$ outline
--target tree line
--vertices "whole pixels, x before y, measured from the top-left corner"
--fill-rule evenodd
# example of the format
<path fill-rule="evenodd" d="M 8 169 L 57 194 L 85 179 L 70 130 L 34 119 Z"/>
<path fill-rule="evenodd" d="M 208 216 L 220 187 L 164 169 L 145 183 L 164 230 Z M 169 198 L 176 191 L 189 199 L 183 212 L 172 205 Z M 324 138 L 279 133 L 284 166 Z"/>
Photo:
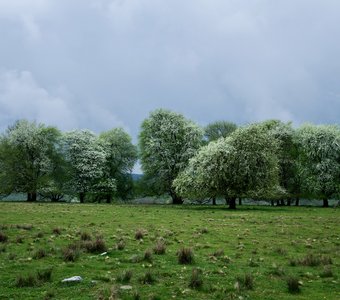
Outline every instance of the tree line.
<path fill-rule="evenodd" d="M 0 136 L 0 195 L 7 195 L 13 193 L 27 193 L 27 201 L 35 201 L 38 195 L 58 202 L 64 195 L 76 195 L 81 202 L 90 201 L 102 201 L 111 202 L 113 198 L 124 198 L 133 197 L 133 193 L 140 195 L 158 195 L 166 193 L 170 195 L 174 204 L 182 204 L 184 199 L 209 200 L 215 205 L 217 197 L 223 197 L 230 208 L 236 208 L 236 201 L 246 198 L 266 200 L 289 205 L 294 201 L 298 204 L 300 198 L 320 199 L 324 207 L 328 206 L 328 200 L 340 196 L 340 127 L 336 125 L 323 125 L 305 124 L 295 129 L 291 123 L 285 123 L 279 120 L 272 120 L 241 126 L 225 121 L 214 122 L 203 128 L 182 115 L 168 110 L 158 109 L 150 114 L 142 123 L 139 138 L 138 147 L 132 144 L 131 138 L 122 128 L 115 128 L 97 135 L 88 130 L 79 130 L 63 133 L 56 128 L 20 119 Z M 130 173 L 139 157 L 144 175 L 134 187 Z"/>

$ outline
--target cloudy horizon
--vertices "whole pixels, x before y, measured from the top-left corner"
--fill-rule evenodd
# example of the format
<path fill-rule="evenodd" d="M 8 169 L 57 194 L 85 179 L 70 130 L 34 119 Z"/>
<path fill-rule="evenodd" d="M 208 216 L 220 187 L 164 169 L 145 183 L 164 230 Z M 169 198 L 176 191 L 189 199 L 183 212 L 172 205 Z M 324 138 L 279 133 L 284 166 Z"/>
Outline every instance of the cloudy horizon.
<path fill-rule="evenodd" d="M 63 130 L 85 128 L 99 132 L 118 126 L 126 129 L 136 141 L 140 125 L 152 109 L 167 108 L 180 113 L 202 125 L 218 120 L 227 120 L 240 124 L 274 118 L 299 124 L 306 122 L 323 123 L 339 123 L 340 99 L 340 42 L 337 38 L 340 34 L 340 2 L 329 0 L 272 1 L 268 0 L 241 1 L 229 0 L 193 0 L 168 2 L 157 0 L 90 0 L 86 1 L 46 0 L 0 0 L 0 32 L 2 39 L 0 50 L 0 131 L 21 117 L 56 126 Z"/>

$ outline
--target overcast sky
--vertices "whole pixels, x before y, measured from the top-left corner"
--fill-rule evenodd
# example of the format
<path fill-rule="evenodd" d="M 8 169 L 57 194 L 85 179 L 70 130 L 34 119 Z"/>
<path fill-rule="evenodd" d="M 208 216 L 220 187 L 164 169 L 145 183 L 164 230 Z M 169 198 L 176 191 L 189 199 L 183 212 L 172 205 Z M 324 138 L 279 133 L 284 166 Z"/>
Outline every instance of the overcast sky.
<path fill-rule="evenodd" d="M 63 130 L 86 128 L 98 132 L 122 125 L 136 139 L 140 124 L 152 110 L 162 107 L 179 112 L 202 125 L 217 120 L 229 120 L 239 124 L 272 118 L 295 122 L 339 123 L 340 107 L 340 0 L 114 0 L 0 0 L 0 131 L 17 119 L 24 118 L 57 126 Z"/>

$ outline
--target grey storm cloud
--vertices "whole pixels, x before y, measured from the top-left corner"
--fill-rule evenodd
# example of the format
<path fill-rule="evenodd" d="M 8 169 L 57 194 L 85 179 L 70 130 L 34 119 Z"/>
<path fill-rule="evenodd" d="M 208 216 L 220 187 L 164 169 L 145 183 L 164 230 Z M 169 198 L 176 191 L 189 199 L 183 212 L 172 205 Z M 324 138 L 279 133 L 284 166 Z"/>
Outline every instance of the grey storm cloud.
<path fill-rule="evenodd" d="M 26 118 L 54 125 L 64 130 L 76 128 L 88 128 L 97 132 L 120 126 L 125 128 L 135 139 L 138 133 L 140 124 L 150 111 L 160 107 L 167 108 L 181 113 L 203 125 L 216 120 L 227 120 L 242 123 L 274 118 L 292 122 L 338 123 L 340 108 L 340 1 L 330 0 L 164 0 L 0 0 L 0 130 L 4 129 L 18 118 Z"/>

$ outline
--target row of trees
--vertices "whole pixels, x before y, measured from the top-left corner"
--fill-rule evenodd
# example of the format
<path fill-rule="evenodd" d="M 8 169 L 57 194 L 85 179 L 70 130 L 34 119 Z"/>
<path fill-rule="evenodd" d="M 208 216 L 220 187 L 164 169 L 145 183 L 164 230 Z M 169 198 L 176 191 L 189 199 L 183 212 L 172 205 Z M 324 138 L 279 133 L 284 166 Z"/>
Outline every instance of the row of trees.
<path fill-rule="evenodd" d="M 138 185 L 141 191 L 147 194 L 159 194 L 168 193 L 175 204 L 181 204 L 185 198 L 199 200 L 210 199 L 215 205 L 217 196 L 225 198 L 230 208 L 236 208 L 236 199 L 248 198 L 273 200 L 290 204 L 293 199 L 298 203 L 299 197 L 321 199 L 326 207 L 330 198 L 339 196 L 340 186 L 340 127 L 335 125 L 317 125 L 307 124 L 295 129 L 290 123 L 272 120 L 240 127 L 227 121 L 215 122 L 203 128 L 181 115 L 170 111 L 160 109 L 153 112 L 142 124 L 139 139 L 139 155 L 136 146 L 132 144 L 130 136 L 119 127 L 97 135 L 87 130 L 79 130 L 63 133 L 56 128 L 21 120 L 10 126 L 0 138 L 0 195 L 7 195 L 13 193 L 27 193 L 27 201 L 35 201 L 38 195 L 58 201 L 65 195 L 78 196 L 81 202 L 86 200 L 111 202 L 113 197 L 127 198 L 132 189 L 131 171 L 139 156 L 144 175 Z"/>
<path fill-rule="evenodd" d="M 0 195 L 7 195 L 13 193 L 27 193 L 27 201 L 36 201 L 38 193 L 41 198 L 49 198 L 53 201 L 58 201 L 66 194 L 70 196 L 78 195 L 80 202 L 84 202 L 86 197 L 97 201 L 105 200 L 110 203 L 113 196 L 126 197 L 132 185 L 130 174 L 137 159 L 137 149 L 132 143 L 129 135 L 120 127 L 103 133 L 98 136 L 87 130 L 79 130 L 63 133 L 57 129 L 25 120 L 19 120 L 0 137 Z"/>
<path fill-rule="evenodd" d="M 183 198 L 204 199 L 210 199 L 215 203 L 216 197 L 224 197 L 230 208 L 236 208 L 236 198 L 268 199 L 272 201 L 276 200 L 281 203 L 286 200 L 289 205 L 294 198 L 297 204 L 300 197 L 318 199 L 322 199 L 324 208 L 328 206 L 328 200 L 333 197 L 338 197 L 340 189 L 340 127 L 335 125 L 318 125 L 306 124 L 298 128 L 293 128 L 291 124 L 276 120 L 272 120 L 240 127 L 228 122 L 216 122 L 207 126 L 204 130 L 189 120 L 185 119 L 182 115 L 163 110 L 156 110 L 143 122 L 139 142 L 142 166 L 145 175 L 151 184 L 156 185 L 159 191 L 168 192 L 176 205 L 183 203 Z"/>

